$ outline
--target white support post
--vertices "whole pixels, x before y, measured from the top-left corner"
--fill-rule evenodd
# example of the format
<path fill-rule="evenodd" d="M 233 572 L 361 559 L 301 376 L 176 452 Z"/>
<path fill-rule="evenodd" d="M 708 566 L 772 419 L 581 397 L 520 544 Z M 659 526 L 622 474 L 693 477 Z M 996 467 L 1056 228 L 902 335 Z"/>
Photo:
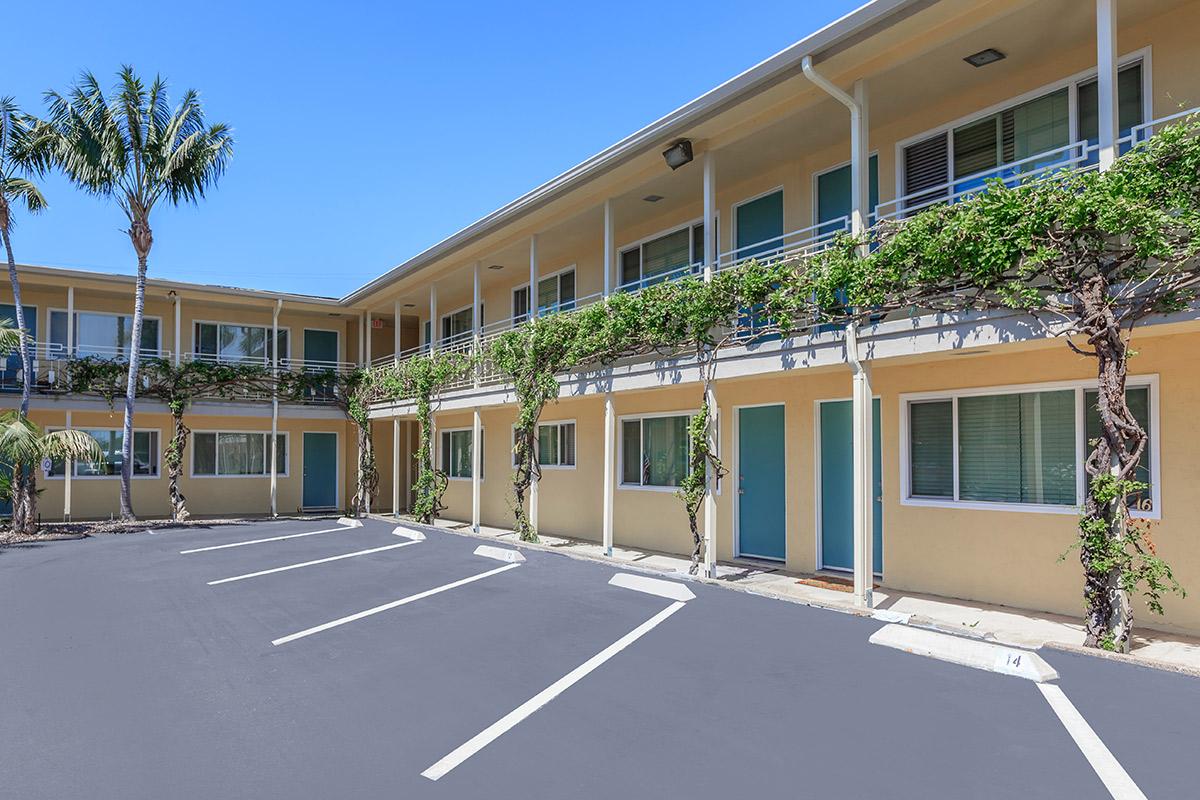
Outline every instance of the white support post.
<path fill-rule="evenodd" d="M 850 323 L 846 329 L 847 358 L 853 371 L 852 417 L 854 576 L 854 596 L 857 605 L 867 608 L 873 607 L 873 523 L 874 519 L 873 410 L 873 397 L 870 364 L 860 360 L 857 323 Z"/>
<path fill-rule="evenodd" d="M 606 392 L 604 412 L 604 438 L 603 525 L 602 534 L 605 555 L 611 557 L 613 553 L 614 531 L 614 510 L 616 429 L 612 392 Z"/>
<path fill-rule="evenodd" d="M 710 579 L 717 576 L 716 565 L 717 535 L 716 474 L 710 463 L 705 463 L 705 491 L 703 508 L 704 540 L 704 557 L 703 574 Z M 705 387 L 705 399 L 709 412 L 706 437 L 709 452 L 718 453 L 717 428 L 718 406 L 713 383 L 709 381 Z"/>
<path fill-rule="evenodd" d="M 359 366 L 364 366 L 366 329 L 365 320 L 365 314 L 360 313 L 359 318 L 358 353 L 358 357 L 357 362 Z"/>
<path fill-rule="evenodd" d="M 852 233 L 857 236 L 863 234 L 870 225 L 869 190 L 869 134 L 868 129 L 869 113 L 866 82 L 861 79 L 854 82 L 854 102 L 851 108 L 851 134 L 852 224 Z M 866 254 L 865 244 L 862 254 Z"/>
<path fill-rule="evenodd" d="M 529 269 L 530 273 L 529 296 L 529 318 L 533 321 L 538 315 L 538 237 L 536 233 L 530 236 Z M 535 437 L 534 468 L 531 472 L 531 480 L 529 498 L 529 522 L 536 534 L 538 527 L 539 483 L 537 471 L 536 435 Z"/>
<path fill-rule="evenodd" d="M 393 305 L 394 324 L 393 343 L 393 364 L 398 366 L 400 359 L 400 355 L 402 346 L 401 323 L 401 303 L 398 298 Z"/>
<path fill-rule="evenodd" d="M 538 315 L 538 234 L 533 234 L 530 238 L 529 261 L 529 286 L 528 315 L 530 319 L 535 319 Z"/>
<path fill-rule="evenodd" d="M 412 451 L 412 429 L 410 420 L 405 420 L 405 495 L 404 504 L 407 511 L 411 502 L 412 492 L 412 468 L 413 464 Z"/>
<path fill-rule="evenodd" d="M 471 455 L 472 459 L 472 470 L 471 474 L 472 486 L 472 512 L 471 525 L 473 532 L 480 533 L 481 503 L 481 475 L 482 471 L 481 456 L 481 444 L 482 431 L 480 410 L 477 405 L 473 410 Z"/>
<path fill-rule="evenodd" d="M 75 353 L 75 323 L 74 300 L 74 287 L 68 287 L 67 294 L 67 337 L 66 346 L 68 359 L 73 358 Z"/>
<path fill-rule="evenodd" d="M 362 366 L 369 367 L 373 360 L 373 320 L 371 310 L 365 311 L 365 355 Z"/>
<path fill-rule="evenodd" d="M 429 327 L 429 332 L 428 339 L 426 343 L 428 351 L 432 353 L 438 340 L 439 328 L 437 317 L 437 290 L 436 283 L 431 283 L 430 288 Z"/>
<path fill-rule="evenodd" d="M 392 444 L 393 450 L 392 468 L 393 476 L 392 499 L 393 517 L 399 517 L 401 505 L 401 453 L 400 422 L 399 418 L 393 418 Z"/>
<path fill-rule="evenodd" d="M 1097 38 L 1099 167 L 1101 171 L 1109 169 L 1115 161 L 1119 152 L 1118 80 L 1116 0 L 1096 0 L 1096 34 Z"/>
<path fill-rule="evenodd" d="M 473 333 L 472 342 L 472 355 L 478 357 L 480 353 L 482 344 L 482 316 L 480 312 L 481 304 L 481 262 L 476 261 L 473 266 L 473 291 L 472 324 Z M 476 390 L 480 387 L 481 377 L 481 364 L 477 362 L 474 369 L 473 385 Z"/>
<path fill-rule="evenodd" d="M 716 200 L 716 173 L 715 154 L 707 150 L 704 155 L 703 166 L 703 204 L 704 226 L 704 247 L 703 260 L 705 281 L 711 281 L 717 263 L 716 218 L 717 211 Z"/>
<path fill-rule="evenodd" d="M 270 469 L 270 510 L 272 518 L 278 516 L 277 496 L 278 456 L 277 446 L 279 410 L 278 394 L 273 384 L 272 391 L 272 417 L 271 440 Z M 272 356 L 271 366 L 273 379 L 277 382 L 279 373 L 279 332 L 278 323 L 283 301 L 280 297 L 276 301 L 273 311 L 271 352 Z"/>
<path fill-rule="evenodd" d="M 607 299 L 612 293 L 612 283 L 615 270 L 614 264 L 615 252 L 615 236 L 614 223 L 611 198 L 604 201 L 604 226 L 603 257 L 604 269 L 603 296 Z"/>
<path fill-rule="evenodd" d="M 63 518 L 64 522 L 70 522 L 72 514 L 72 480 L 75 464 L 74 460 L 68 460 L 65 465 L 64 482 L 64 507 Z M 69 410 L 65 412 L 65 426 L 69 431 L 72 427 L 72 412 Z"/>
<path fill-rule="evenodd" d="M 172 290 L 171 295 L 173 303 L 174 321 L 174 344 L 173 363 L 176 367 L 180 367 L 182 354 L 181 323 L 181 298 Z"/>

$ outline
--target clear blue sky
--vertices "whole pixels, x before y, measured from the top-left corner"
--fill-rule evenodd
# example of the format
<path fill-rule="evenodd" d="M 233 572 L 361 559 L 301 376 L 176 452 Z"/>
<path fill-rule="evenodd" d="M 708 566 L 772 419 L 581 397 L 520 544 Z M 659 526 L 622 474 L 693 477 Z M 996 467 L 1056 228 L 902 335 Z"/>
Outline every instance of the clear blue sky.
<path fill-rule="evenodd" d="M 406 3 L 212 2 L 182 17 L 179 4 L 68 1 L 10 4 L 2 15 L 6 31 L 0 91 L 40 114 L 44 89 L 65 90 L 84 68 L 110 82 L 120 64 L 128 62 L 147 77 L 158 71 L 170 80 L 173 98 L 190 86 L 200 91 L 211 120 L 232 124 L 237 146 L 231 167 L 214 192 L 199 206 L 155 211 L 152 276 L 339 296 L 861 4 L 858 0 L 659 3 L 631 0 L 584 5 L 555 2 Z M 79 193 L 56 176 L 43 182 L 51 207 L 39 218 L 19 215 L 13 241 L 18 262 L 132 272 L 134 257 L 117 206 Z"/>

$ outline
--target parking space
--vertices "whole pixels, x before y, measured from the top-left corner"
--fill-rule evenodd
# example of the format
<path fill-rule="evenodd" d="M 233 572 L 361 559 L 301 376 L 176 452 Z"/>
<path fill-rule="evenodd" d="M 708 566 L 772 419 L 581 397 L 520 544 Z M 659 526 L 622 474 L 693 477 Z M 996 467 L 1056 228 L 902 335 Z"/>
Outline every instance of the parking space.
<path fill-rule="evenodd" d="M 374 519 L 355 529 L 329 521 L 286 521 L 53 543 L 0 550 L 0 748 L 0 782 L 15 797 L 582 797 L 725 797 L 746 794 L 869 797 L 1134 797 L 1104 780 L 1032 682 L 923 658 L 867 643 L 881 623 L 699 584 L 654 579 L 541 551 L 480 552 L 479 540 L 442 532 L 412 533 Z M 1060 685 L 1147 797 L 1184 797 L 1185 749 L 1200 718 L 1200 681 L 1081 657 L 1053 654 Z"/>

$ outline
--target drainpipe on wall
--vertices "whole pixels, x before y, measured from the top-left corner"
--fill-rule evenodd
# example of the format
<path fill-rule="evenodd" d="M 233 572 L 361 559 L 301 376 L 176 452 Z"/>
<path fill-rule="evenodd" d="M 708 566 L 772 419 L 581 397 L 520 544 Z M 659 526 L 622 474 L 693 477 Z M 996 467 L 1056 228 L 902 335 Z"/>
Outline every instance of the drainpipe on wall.
<path fill-rule="evenodd" d="M 860 358 L 858 339 L 858 323 L 852 322 L 847 326 L 845 334 L 846 355 L 853 377 L 852 413 L 853 485 L 854 591 L 856 604 L 868 608 L 872 606 L 873 569 L 874 471 L 873 457 L 874 421 L 870 365 Z M 851 125 L 851 169 L 852 191 L 851 233 L 859 237 L 867 230 L 869 193 L 868 180 L 868 139 L 866 86 L 862 79 L 855 82 L 853 95 L 844 91 L 815 70 L 811 55 L 802 58 L 802 70 L 807 78 L 849 110 Z M 860 255 L 866 255 L 867 244 L 860 245 Z"/>
<path fill-rule="evenodd" d="M 181 302 L 180 298 L 174 290 L 169 292 L 173 304 L 174 328 L 174 352 L 172 361 L 176 368 L 180 367 L 182 346 L 181 339 Z"/>

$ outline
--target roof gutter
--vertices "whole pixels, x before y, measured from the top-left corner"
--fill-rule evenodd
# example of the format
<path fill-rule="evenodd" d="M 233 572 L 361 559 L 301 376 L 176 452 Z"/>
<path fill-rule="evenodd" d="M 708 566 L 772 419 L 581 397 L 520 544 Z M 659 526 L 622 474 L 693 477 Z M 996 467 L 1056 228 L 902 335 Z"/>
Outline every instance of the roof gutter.
<path fill-rule="evenodd" d="M 848 44 L 932 4 L 938 0 L 873 0 L 656 121 L 508 204 L 455 233 L 341 298 L 342 305 L 353 305 L 371 293 L 394 281 L 419 270 L 452 253 L 457 249 L 546 204 L 561 195 L 677 135 L 750 95 L 763 90 L 793 74 L 803 59 L 813 60 L 843 44 Z"/>

